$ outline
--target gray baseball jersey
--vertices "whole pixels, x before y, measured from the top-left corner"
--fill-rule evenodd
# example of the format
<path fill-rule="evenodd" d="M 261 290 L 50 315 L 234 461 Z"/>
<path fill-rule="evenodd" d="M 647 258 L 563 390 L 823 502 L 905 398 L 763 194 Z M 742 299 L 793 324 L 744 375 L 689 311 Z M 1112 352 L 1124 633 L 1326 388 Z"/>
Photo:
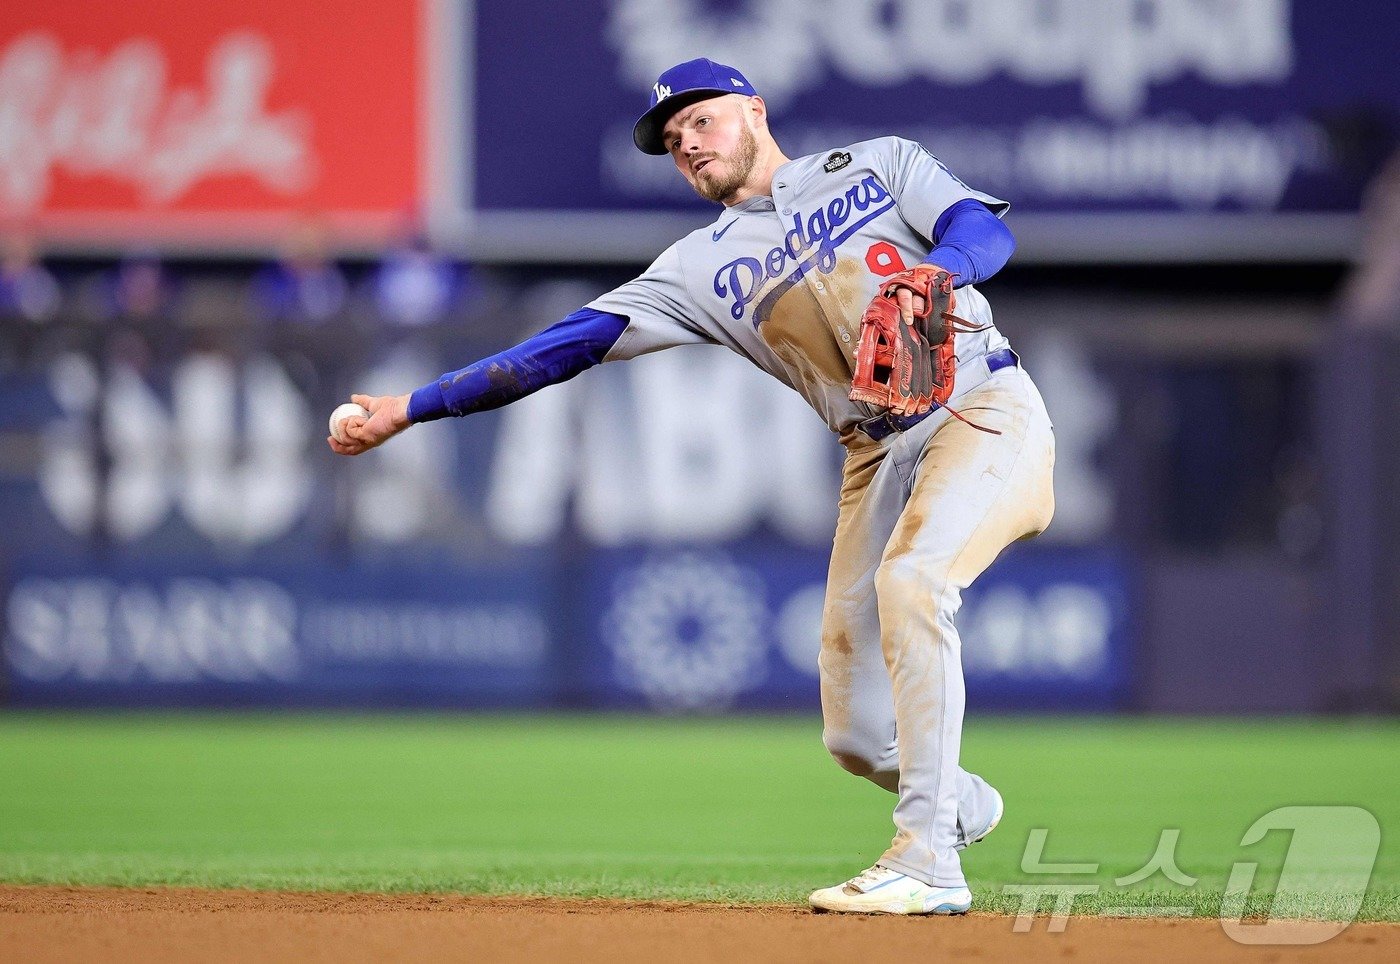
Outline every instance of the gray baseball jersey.
<path fill-rule="evenodd" d="M 935 222 L 948 207 L 968 197 L 981 201 L 1001 217 L 1010 204 L 967 187 L 920 144 L 896 137 L 886 137 L 791 161 L 776 170 L 772 197 L 755 197 L 725 209 L 712 225 L 693 232 L 669 247 L 642 275 L 590 303 L 589 307 L 627 317 L 629 324 L 604 361 L 625 359 L 677 345 L 701 343 L 724 344 L 801 393 L 836 433 L 880 412 L 848 398 L 862 313 L 886 277 L 920 262 L 930 252 Z M 970 285 L 957 290 L 957 314 L 985 330 L 956 336 L 955 350 L 959 366 L 1008 344 L 994 326 L 988 301 Z"/>

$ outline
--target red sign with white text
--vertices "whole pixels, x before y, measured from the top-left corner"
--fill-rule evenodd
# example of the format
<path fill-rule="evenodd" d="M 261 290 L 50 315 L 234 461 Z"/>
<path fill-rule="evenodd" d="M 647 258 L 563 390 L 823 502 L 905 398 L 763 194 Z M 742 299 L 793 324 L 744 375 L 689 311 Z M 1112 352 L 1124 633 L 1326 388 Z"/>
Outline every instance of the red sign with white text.
<path fill-rule="evenodd" d="M 275 240 L 290 216 L 321 216 L 343 237 L 373 240 L 414 210 L 422 192 L 421 6 L 418 2 L 366 3 L 361 0 L 128 0 L 120 4 L 95 4 L 86 0 L 0 6 L 0 220 L 33 224 L 43 235 L 80 241 L 189 241 L 213 246 Z"/>

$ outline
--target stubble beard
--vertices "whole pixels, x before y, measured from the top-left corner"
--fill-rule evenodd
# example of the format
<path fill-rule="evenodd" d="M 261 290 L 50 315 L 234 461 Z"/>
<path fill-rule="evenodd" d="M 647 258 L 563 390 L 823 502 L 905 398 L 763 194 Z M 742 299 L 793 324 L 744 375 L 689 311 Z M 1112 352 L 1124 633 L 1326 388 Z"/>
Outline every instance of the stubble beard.
<path fill-rule="evenodd" d="M 717 157 L 706 169 L 723 160 L 729 173 L 723 178 L 705 178 L 702 171 L 691 184 L 701 197 L 713 202 L 725 203 L 746 184 L 756 163 L 758 151 L 758 142 L 752 130 L 746 125 L 742 128 L 739 141 L 731 155 Z"/>

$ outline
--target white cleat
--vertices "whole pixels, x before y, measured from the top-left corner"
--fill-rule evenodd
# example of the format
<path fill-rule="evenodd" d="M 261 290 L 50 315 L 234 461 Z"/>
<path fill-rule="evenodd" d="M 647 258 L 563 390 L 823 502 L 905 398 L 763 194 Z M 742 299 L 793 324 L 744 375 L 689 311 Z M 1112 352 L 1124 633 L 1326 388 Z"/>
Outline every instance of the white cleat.
<path fill-rule="evenodd" d="M 1004 802 L 1002 796 L 995 788 L 991 788 L 996 800 L 993 816 L 990 821 L 981 831 L 967 838 L 966 843 L 959 849 L 982 840 L 996 828 L 1004 815 Z"/>
<path fill-rule="evenodd" d="M 813 908 L 823 911 L 896 914 L 910 915 L 925 914 L 956 915 L 966 913 L 970 908 L 972 900 L 970 892 L 966 887 L 940 888 L 931 886 L 898 871 L 877 864 L 843 884 L 818 890 L 810 894 L 809 901 Z"/>

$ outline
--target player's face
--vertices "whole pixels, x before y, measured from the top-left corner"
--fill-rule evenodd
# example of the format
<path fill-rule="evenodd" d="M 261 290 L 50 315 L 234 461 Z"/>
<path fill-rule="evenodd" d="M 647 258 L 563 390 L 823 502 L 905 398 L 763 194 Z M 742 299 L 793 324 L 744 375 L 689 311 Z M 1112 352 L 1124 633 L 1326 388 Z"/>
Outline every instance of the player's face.
<path fill-rule="evenodd" d="M 700 196 L 712 201 L 728 203 L 747 182 L 754 169 L 758 153 L 758 143 L 744 98 L 733 94 L 702 101 L 680 111 L 669 120 L 663 129 L 663 141 L 678 169 Z"/>

